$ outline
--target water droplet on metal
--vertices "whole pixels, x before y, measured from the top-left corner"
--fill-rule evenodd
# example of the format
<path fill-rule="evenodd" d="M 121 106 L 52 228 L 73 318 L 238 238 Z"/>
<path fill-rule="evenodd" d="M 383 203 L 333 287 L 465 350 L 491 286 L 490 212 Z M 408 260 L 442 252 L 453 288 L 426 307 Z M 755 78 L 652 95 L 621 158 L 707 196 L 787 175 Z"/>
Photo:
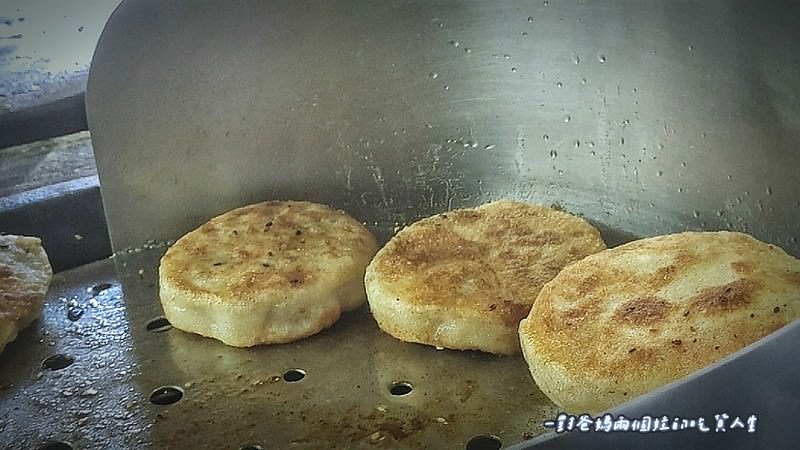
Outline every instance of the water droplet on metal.
<path fill-rule="evenodd" d="M 472 53 L 472 49 L 470 48 L 466 48 L 464 49 L 467 54 L 471 54 Z"/>
<path fill-rule="evenodd" d="M 460 47 L 460 42 L 456 40 L 452 40 L 448 42 L 450 43 L 448 44 L 452 45 L 455 49 L 456 48 Z"/>
<path fill-rule="evenodd" d="M 767 186 L 766 191 L 767 195 L 772 195 L 773 193 L 773 188 L 772 190 L 771 186 Z"/>
<path fill-rule="evenodd" d="M 622 122 L 623 125 L 627 125 L 630 124 L 630 120 L 628 119 L 624 119 Z"/>
<path fill-rule="evenodd" d="M 598 60 L 601 64 L 606 62 L 606 56 L 602 54 L 601 54 L 599 55 L 598 56 Z"/>
<path fill-rule="evenodd" d="M 557 158 L 558 154 L 556 150 L 555 149 L 551 149 L 553 150 L 550 150 L 549 154 L 551 158 L 552 159 L 553 159 Z"/>
<path fill-rule="evenodd" d="M 527 38 L 528 37 L 528 33 L 527 32 L 523 32 L 522 35 L 523 38 Z"/>
<path fill-rule="evenodd" d="M 550 140 L 549 135 L 545 134 L 542 137 L 542 139 L 546 142 Z"/>
<path fill-rule="evenodd" d="M 484 150 L 492 150 L 496 147 L 495 144 L 488 144 L 484 146 Z"/>
<path fill-rule="evenodd" d="M 559 82 L 556 83 L 556 87 L 560 88 L 563 87 L 563 83 L 559 81 Z"/>
<path fill-rule="evenodd" d="M 78 305 L 76 305 L 67 307 L 67 316 L 68 320 L 73 321 L 73 322 L 78 320 L 82 317 L 85 312 L 84 308 Z"/>
<path fill-rule="evenodd" d="M 511 70 L 512 73 L 515 73 L 517 71 L 516 67 L 512 67 Z"/>
<path fill-rule="evenodd" d="M 580 57 L 578 54 L 574 53 L 572 53 L 572 62 L 577 65 L 578 64 L 580 63 Z"/>
<path fill-rule="evenodd" d="M 85 389 L 80 395 L 84 397 L 89 397 L 94 396 L 98 394 L 98 392 L 97 390 L 92 388 L 87 388 L 89 389 Z"/>
<path fill-rule="evenodd" d="M 688 48 L 689 51 L 692 52 L 694 51 L 694 47 L 693 45 L 689 45 Z"/>
<path fill-rule="evenodd" d="M 584 85 L 588 84 L 587 83 L 587 82 L 586 78 L 582 78 L 581 80 L 581 84 Z"/>
<path fill-rule="evenodd" d="M 431 72 L 428 74 L 431 79 L 437 79 L 439 76 L 440 75 L 436 72 Z"/>
<path fill-rule="evenodd" d="M 575 148 L 579 148 L 581 144 L 579 139 L 578 141 L 577 138 L 573 143 L 573 144 Z"/>
<path fill-rule="evenodd" d="M 660 177 L 661 176 L 663 176 L 663 172 L 662 170 L 658 170 L 656 174 Z"/>
<path fill-rule="evenodd" d="M 504 59 L 508 60 L 510 59 L 510 55 L 508 54 L 504 54 L 503 57 Z"/>
<path fill-rule="evenodd" d="M 693 217 L 698 218 L 700 217 L 700 215 L 699 211 L 695 210 L 694 210 L 692 214 L 693 214 Z"/>
<path fill-rule="evenodd" d="M 549 2 L 550 1 L 546 0 L 542 2 L 543 6 L 549 6 Z"/>
<path fill-rule="evenodd" d="M 449 90 L 449 85 L 444 85 L 443 88 L 445 90 Z"/>
<path fill-rule="evenodd" d="M 592 150 L 589 152 L 591 156 L 596 156 L 596 152 L 593 150 Z"/>
<path fill-rule="evenodd" d="M 564 116 L 564 119 L 563 119 L 565 123 L 567 123 L 571 121 L 571 116 L 569 115 Z"/>

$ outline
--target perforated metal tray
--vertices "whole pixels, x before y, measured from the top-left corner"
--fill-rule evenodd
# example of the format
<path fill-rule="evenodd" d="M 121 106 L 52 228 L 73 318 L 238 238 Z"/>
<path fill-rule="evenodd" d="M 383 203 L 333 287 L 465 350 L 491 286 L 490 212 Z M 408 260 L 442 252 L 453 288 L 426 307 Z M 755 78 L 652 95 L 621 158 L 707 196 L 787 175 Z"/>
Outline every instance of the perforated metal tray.
<path fill-rule="evenodd" d="M 105 449 L 118 448 L 280 448 L 303 449 L 326 448 L 494 448 L 515 443 L 544 432 L 542 421 L 555 416 L 555 406 L 536 388 L 522 358 L 446 350 L 398 341 L 380 331 L 365 307 L 346 315 L 332 328 L 293 344 L 242 349 L 228 347 L 215 340 L 161 327 L 157 282 L 158 261 L 166 246 L 153 245 L 55 275 L 41 319 L 19 336 L 0 357 L 0 448 L 28 449 L 43 445 L 47 448 Z M 58 370 L 69 360 L 46 360 L 54 355 L 66 355 L 75 362 Z"/>

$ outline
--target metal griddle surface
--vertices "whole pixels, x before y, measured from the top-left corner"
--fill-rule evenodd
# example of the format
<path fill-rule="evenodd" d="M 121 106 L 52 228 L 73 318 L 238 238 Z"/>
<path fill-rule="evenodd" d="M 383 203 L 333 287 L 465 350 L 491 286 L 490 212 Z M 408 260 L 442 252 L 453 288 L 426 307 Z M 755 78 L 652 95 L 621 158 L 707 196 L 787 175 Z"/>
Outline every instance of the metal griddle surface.
<path fill-rule="evenodd" d="M 506 446 L 545 432 L 541 422 L 556 415 L 556 408 L 536 387 L 521 356 L 501 357 L 475 352 L 454 351 L 401 342 L 381 332 L 365 307 L 346 315 L 330 329 L 296 343 L 243 349 L 228 347 L 217 341 L 173 329 L 162 331 L 148 330 L 148 324 L 163 313 L 158 298 L 157 268 L 166 246 L 151 246 L 55 275 L 47 298 L 42 319 L 24 331 L 0 356 L 0 448 L 34 448 L 49 441 L 61 441 L 82 449 L 141 448 L 201 448 L 234 449 L 257 444 L 265 448 L 462 448 L 475 435 L 494 435 Z M 184 395 L 179 401 L 163 406 L 149 401 L 153 390 L 169 386 L 180 388 Z M 43 368 L 42 361 L 55 354 L 71 355 L 75 363 L 58 370 Z M 410 383 L 412 390 L 407 395 L 395 396 L 389 391 L 396 382 Z M 305 378 L 295 382 L 285 381 L 284 374 L 293 369 L 305 371 Z M 84 309 L 84 314 L 75 321 L 67 317 L 70 302 Z M 99 293 L 93 286 L 111 285 Z"/>

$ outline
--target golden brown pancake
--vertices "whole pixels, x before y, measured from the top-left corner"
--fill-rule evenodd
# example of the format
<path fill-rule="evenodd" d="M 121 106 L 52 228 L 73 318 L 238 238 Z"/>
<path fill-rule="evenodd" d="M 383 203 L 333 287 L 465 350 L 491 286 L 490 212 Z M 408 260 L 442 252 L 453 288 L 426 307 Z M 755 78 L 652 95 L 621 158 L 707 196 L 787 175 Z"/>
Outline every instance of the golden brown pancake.
<path fill-rule="evenodd" d="M 724 232 L 688 232 L 639 240 L 595 254 L 568 266 L 542 289 L 528 317 L 521 322 L 519 331 L 523 353 L 536 383 L 557 405 L 573 413 L 596 413 L 685 376 L 711 364 L 786 325 L 800 315 L 800 262 L 776 246 L 763 243 L 745 233 Z"/>
<path fill-rule="evenodd" d="M 399 231 L 377 254 L 368 267 L 365 279 L 369 305 L 380 329 L 401 340 L 454 349 L 470 349 L 502 354 L 514 354 L 520 351 L 517 329 L 520 320 L 526 316 L 540 289 L 567 264 L 604 249 L 605 245 L 597 229 L 579 217 L 543 206 L 509 201 L 498 201 L 475 208 L 456 210 L 423 219 Z"/>
<path fill-rule="evenodd" d="M 0 352 L 2 352 L 7 344 L 15 339 L 20 331 L 29 325 L 41 315 L 44 298 L 52 278 L 52 269 L 45 251 L 39 238 L 33 237 L 10 235 L 0 235 Z"/>
<path fill-rule="evenodd" d="M 246 347 L 260 344 L 285 343 L 312 335 L 333 324 L 343 311 L 355 309 L 365 301 L 363 277 L 366 266 L 377 249 L 375 238 L 363 225 L 342 211 L 309 202 L 271 201 L 242 207 L 216 217 L 179 239 L 163 256 L 160 266 L 160 295 L 166 318 L 178 329 L 218 339 L 231 346 Z"/>

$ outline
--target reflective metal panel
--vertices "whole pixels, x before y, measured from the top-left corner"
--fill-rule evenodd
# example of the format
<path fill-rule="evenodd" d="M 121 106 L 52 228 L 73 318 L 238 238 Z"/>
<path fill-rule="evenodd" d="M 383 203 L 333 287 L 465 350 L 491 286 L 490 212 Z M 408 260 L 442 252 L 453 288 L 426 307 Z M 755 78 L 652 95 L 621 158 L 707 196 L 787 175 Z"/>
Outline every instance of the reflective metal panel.
<path fill-rule="evenodd" d="M 138 0 L 123 3 L 110 20 L 95 54 L 87 92 L 88 115 L 114 248 L 176 237 L 218 213 L 249 202 L 278 198 L 311 199 L 344 208 L 363 221 L 382 225 L 408 221 L 441 210 L 506 197 L 559 204 L 594 221 L 640 236 L 699 228 L 744 230 L 798 254 L 797 232 L 800 227 L 800 192 L 793 173 L 800 160 L 796 144 L 800 130 L 800 79 L 798 9 L 793 3 L 758 5 L 747 2 L 432 2 L 309 1 L 303 2 L 215 2 Z"/>

